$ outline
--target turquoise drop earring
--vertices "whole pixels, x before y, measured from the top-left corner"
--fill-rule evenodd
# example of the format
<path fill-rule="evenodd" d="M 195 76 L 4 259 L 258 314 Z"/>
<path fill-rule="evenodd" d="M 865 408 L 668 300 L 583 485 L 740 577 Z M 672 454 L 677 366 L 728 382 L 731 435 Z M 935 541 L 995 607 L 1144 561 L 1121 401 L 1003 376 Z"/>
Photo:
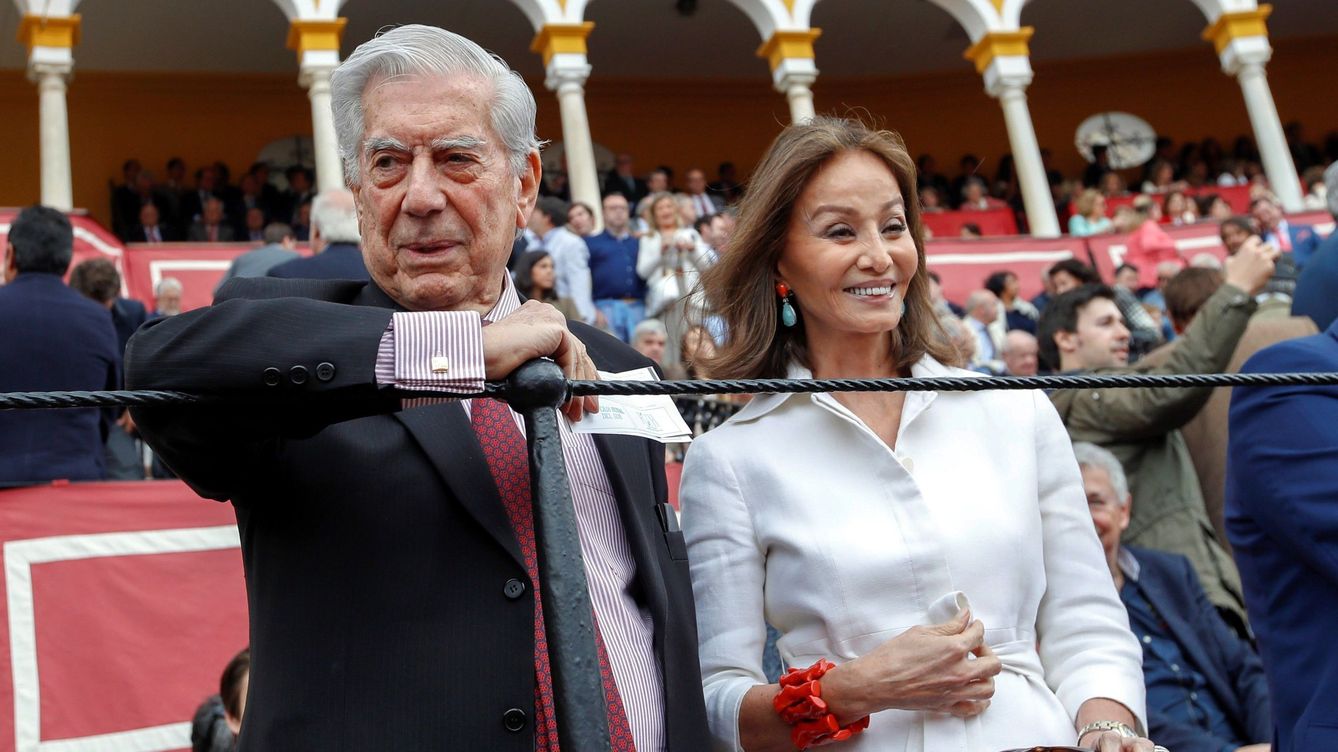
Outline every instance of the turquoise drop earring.
<path fill-rule="evenodd" d="M 776 289 L 781 301 L 781 320 L 784 327 L 791 328 L 797 324 L 797 314 L 792 304 L 794 297 L 793 293 L 785 282 L 781 281 L 776 283 Z"/>

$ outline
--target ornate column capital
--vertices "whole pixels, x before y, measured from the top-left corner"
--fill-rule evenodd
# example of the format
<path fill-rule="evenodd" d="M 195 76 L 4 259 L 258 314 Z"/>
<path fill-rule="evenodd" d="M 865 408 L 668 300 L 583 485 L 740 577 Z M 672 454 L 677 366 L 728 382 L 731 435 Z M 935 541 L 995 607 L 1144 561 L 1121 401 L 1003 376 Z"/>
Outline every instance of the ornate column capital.
<path fill-rule="evenodd" d="M 295 19 L 291 21 L 285 45 L 290 49 L 295 50 L 301 59 L 307 52 L 320 51 L 332 51 L 338 54 L 347 19 L 341 17 L 332 19 Z"/>
<path fill-rule="evenodd" d="M 767 59 L 774 74 L 787 60 L 815 60 L 814 41 L 821 36 L 821 28 L 808 28 L 806 29 L 778 29 L 755 51 L 757 56 Z"/>
<path fill-rule="evenodd" d="M 27 70 L 27 78 L 41 87 L 54 85 L 57 81 L 63 90 L 73 76 L 73 61 L 54 62 L 50 61 L 30 61 Z"/>
<path fill-rule="evenodd" d="M 1236 75 L 1246 66 L 1264 66 L 1271 58 L 1272 51 L 1267 32 L 1266 20 L 1271 13 L 1272 5 L 1264 4 L 1252 10 L 1224 13 L 1202 33 L 1202 38 L 1213 43 L 1220 60 L 1223 71 L 1229 75 Z"/>
<path fill-rule="evenodd" d="M 80 42 L 81 15 L 77 14 L 66 16 L 44 16 L 33 14 L 26 14 L 20 21 L 17 38 L 31 51 L 36 47 L 58 48 L 71 49 Z"/>
<path fill-rule="evenodd" d="M 997 58 L 1012 57 L 1029 58 L 1029 41 L 1034 33 L 1034 27 L 1023 27 L 1013 31 L 996 31 L 985 34 L 964 52 L 964 58 L 974 63 L 978 73 L 984 75 Z"/>
<path fill-rule="evenodd" d="M 584 55 L 571 54 L 555 58 L 546 68 L 545 87 L 561 95 L 565 91 L 570 91 L 573 87 L 583 92 L 584 86 L 592 71 L 592 66 L 586 62 Z"/>
<path fill-rule="evenodd" d="M 545 67 L 549 68 L 555 59 L 564 56 L 579 56 L 584 59 L 587 53 L 586 41 L 594 26 L 593 22 L 588 21 L 580 23 L 550 23 L 541 27 L 531 43 L 530 50 L 542 56 Z"/>

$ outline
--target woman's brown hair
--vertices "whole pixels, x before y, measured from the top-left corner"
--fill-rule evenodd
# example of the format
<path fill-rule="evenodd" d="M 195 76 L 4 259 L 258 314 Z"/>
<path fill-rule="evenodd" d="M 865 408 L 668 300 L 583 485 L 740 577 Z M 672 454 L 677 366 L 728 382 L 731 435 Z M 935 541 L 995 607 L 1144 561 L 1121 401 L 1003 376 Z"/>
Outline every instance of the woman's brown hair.
<path fill-rule="evenodd" d="M 916 188 L 916 166 L 899 135 L 848 119 L 821 117 L 787 127 L 772 144 L 750 179 L 750 186 L 740 204 L 737 229 L 718 262 L 704 271 L 700 280 L 710 309 L 724 320 L 728 336 L 716 355 L 704 363 L 714 378 L 784 378 L 791 360 L 811 368 L 802 316 L 803 300 L 797 301 L 800 314 L 798 326 L 784 327 L 779 324 L 779 301 L 775 288 L 777 265 L 785 247 L 793 208 L 812 176 L 834 156 L 851 151 L 865 151 L 881 159 L 892 172 L 903 194 L 908 227 L 914 240 L 918 262 L 905 297 L 906 311 L 891 334 L 895 365 L 900 372 L 927 354 L 944 363 L 955 365 L 960 358 L 940 326 L 929 295 L 920 208 Z"/>

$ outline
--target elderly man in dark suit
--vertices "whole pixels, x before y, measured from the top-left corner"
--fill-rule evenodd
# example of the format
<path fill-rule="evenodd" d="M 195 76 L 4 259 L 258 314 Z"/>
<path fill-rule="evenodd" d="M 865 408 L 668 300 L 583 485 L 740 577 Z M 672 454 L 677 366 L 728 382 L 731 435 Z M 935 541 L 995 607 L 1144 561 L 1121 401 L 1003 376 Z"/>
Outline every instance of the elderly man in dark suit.
<path fill-rule="evenodd" d="M 1338 715 L 1334 714 L 1338 695 L 1338 646 L 1334 639 L 1334 626 L 1338 621 L 1338 403 L 1338 386 L 1290 386 L 1286 387 L 1237 387 L 1233 392 L 1229 416 L 1228 471 L 1226 487 L 1226 528 L 1236 555 L 1273 699 L 1274 751 L 1285 752 L 1338 749 Z M 1279 343 L 1258 352 L 1243 365 L 1242 373 L 1338 372 L 1338 324 L 1337 320 L 1320 334 Z"/>
<path fill-rule="evenodd" d="M 65 285 L 62 279 L 73 257 L 73 235 L 70 221 L 57 210 L 37 205 L 21 211 L 8 232 L 4 264 L 4 284 L 0 289 L 0 391 L 97 390 L 118 388 L 121 359 L 116 333 L 109 310 Z M 115 418 L 112 410 L 89 409 L 0 411 L 0 486 L 63 480 L 97 480 L 106 477 L 104 446 Z"/>
<path fill-rule="evenodd" d="M 284 278 L 366 280 L 370 279 L 359 245 L 360 238 L 357 215 L 352 193 L 344 189 L 331 189 L 319 194 L 313 202 L 311 212 L 311 239 L 312 257 L 296 258 L 272 266 L 267 272 L 267 276 Z"/>
<path fill-rule="evenodd" d="M 535 206 L 541 172 L 532 95 L 520 76 L 467 39 L 438 28 L 402 26 L 361 45 L 332 75 L 332 97 L 346 178 L 356 200 L 370 282 L 240 279 L 225 285 L 215 305 L 151 324 L 131 342 L 127 380 L 135 388 L 173 388 L 228 392 L 239 398 L 226 404 L 134 411 L 143 432 L 171 467 L 202 495 L 234 503 L 241 533 L 251 613 L 252 673 L 241 749 L 447 749 L 528 752 L 557 745 L 550 658 L 541 610 L 559 607 L 540 594 L 524 441 L 515 414 L 496 400 L 403 400 L 391 387 L 471 393 L 534 357 L 551 356 L 571 379 L 650 365 L 623 344 L 536 301 L 520 302 L 505 267 L 512 242 Z M 615 749 L 696 752 L 709 747 L 696 649 L 695 620 L 683 537 L 664 510 L 663 446 L 645 439 L 573 433 L 559 420 L 601 652 L 600 671 Z M 571 419 L 595 406 L 586 398 L 564 408 Z"/>
<path fill-rule="evenodd" d="M 1251 646 L 1232 631 L 1208 600 L 1189 560 L 1180 555 L 1121 545 L 1120 537 L 1129 524 L 1131 499 L 1123 468 L 1113 454 L 1091 443 L 1079 442 L 1074 447 L 1091 513 L 1119 594 L 1127 609 L 1131 627 L 1143 646 L 1147 699 L 1148 737 L 1176 752 L 1267 752 L 1271 729 L 1268 689 L 1260 660 Z"/>

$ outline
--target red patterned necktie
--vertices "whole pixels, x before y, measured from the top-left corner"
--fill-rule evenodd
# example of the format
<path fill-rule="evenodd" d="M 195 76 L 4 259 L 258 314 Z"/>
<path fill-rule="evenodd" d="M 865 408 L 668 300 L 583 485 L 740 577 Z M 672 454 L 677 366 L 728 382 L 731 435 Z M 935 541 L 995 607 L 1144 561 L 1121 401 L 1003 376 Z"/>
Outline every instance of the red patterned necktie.
<path fill-rule="evenodd" d="M 534 594 L 535 608 L 535 739 L 537 752 L 560 752 L 556 722 L 551 670 L 540 589 L 527 451 L 525 442 L 508 407 L 495 399 L 479 398 L 472 401 L 471 422 L 517 538 Z M 609 721 L 611 747 L 614 752 L 635 752 L 635 747 L 620 694 L 615 682 L 607 652 L 596 622 L 595 638 Z"/>

